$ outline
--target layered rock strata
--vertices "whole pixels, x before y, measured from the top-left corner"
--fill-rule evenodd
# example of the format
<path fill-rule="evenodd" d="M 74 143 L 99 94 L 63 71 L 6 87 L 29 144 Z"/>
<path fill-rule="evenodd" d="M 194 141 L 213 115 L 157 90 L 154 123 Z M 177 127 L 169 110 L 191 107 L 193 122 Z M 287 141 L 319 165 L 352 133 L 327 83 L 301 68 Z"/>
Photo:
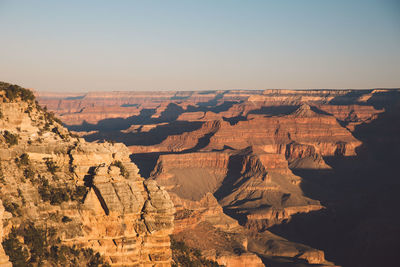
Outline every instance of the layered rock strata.
<path fill-rule="evenodd" d="M 168 113 L 168 105 L 172 104 L 182 109 L 178 120 L 211 120 L 243 116 L 255 111 L 268 107 L 273 109 L 277 107 L 296 106 L 307 103 L 336 116 L 343 118 L 343 114 L 351 112 L 345 109 L 353 109 L 356 114 L 364 114 L 360 117 L 369 116 L 377 112 L 370 105 L 381 105 L 390 101 L 391 96 L 399 90 L 376 89 L 374 90 L 267 90 L 263 91 L 251 90 L 217 91 L 196 92 L 192 91 L 177 92 L 94 92 L 83 94 L 40 93 L 39 98 L 40 103 L 46 106 L 58 115 L 67 125 L 78 125 L 86 122 L 95 124 L 104 120 L 114 118 L 127 118 L 139 115 L 142 110 L 154 110 L 153 118 L 159 118 Z M 228 102 L 234 103 L 231 107 L 223 110 L 214 109 L 216 105 L 222 106 Z"/>
<path fill-rule="evenodd" d="M 153 180 L 145 181 L 138 173 L 137 167 L 130 161 L 128 148 L 122 144 L 100 143 L 88 143 L 81 139 L 74 138 L 51 114 L 45 112 L 30 99 L 24 101 L 22 94 L 28 92 L 6 84 L 6 91 L 0 91 L 0 169 L 1 175 L 0 198 L 12 216 L 3 220 L 7 227 L 0 237 L 7 238 L 12 228 L 18 229 L 30 221 L 35 228 L 56 229 L 56 236 L 63 246 L 78 248 L 90 248 L 99 253 L 106 262 L 113 266 L 171 266 L 170 235 L 173 231 L 174 207 L 167 192 Z M 7 259 L 0 249 L 0 263 L 6 264 Z"/>
<path fill-rule="evenodd" d="M 200 249 L 207 258 L 229 266 L 240 266 L 239 263 L 257 266 L 262 263 L 255 255 L 271 256 L 271 254 L 248 249 L 247 244 L 254 241 L 250 233 L 235 220 L 223 213 L 225 212 L 245 223 L 249 229 L 263 232 L 263 240 L 268 243 L 283 242 L 264 229 L 289 218 L 295 213 L 306 212 L 323 208 L 319 202 L 304 197 L 299 187 L 300 178 L 292 174 L 284 155 L 266 153 L 261 149 L 249 148 L 239 152 L 231 150 L 221 152 L 203 152 L 179 154 L 160 155 L 151 177 L 169 191 L 176 208 L 174 237 L 185 242 L 190 246 Z M 312 255 L 309 262 L 316 262 L 314 253 L 321 254 L 319 263 L 325 262 L 322 252 L 297 244 L 293 243 L 290 248 L 298 254 Z M 206 236 L 210 236 L 216 242 L 207 241 Z M 299 246 L 304 250 L 298 251 Z M 229 242 L 233 246 L 226 246 Z"/>

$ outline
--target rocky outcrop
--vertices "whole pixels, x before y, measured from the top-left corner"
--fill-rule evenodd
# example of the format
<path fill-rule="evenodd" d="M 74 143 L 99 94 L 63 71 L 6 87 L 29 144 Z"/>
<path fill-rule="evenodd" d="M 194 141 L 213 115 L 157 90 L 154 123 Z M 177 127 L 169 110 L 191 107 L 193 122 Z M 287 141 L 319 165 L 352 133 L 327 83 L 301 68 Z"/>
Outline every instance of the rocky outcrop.
<path fill-rule="evenodd" d="M 263 266 L 261 260 L 253 251 L 248 249 L 247 245 L 251 240 L 251 234 L 235 220 L 225 214 L 222 208 L 236 218 L 246 218 L 248 228 L 255 230 L 264 230 L 269 226 L 289 218 L 295 213 L 306 212 L 323 208 L 318 202 L 303 197 L 298 186 L 300 178 L 293 175 L 289 169 L 284 155 L 276 154 L 269 154 L 258 148 L 250 148 L 238 153 L 231 150 L 220 152 L 203 152 L 179 154 L 160 155 L 151 177 L 168 190 L 176 208 L 174 238 L 183 241 L 189 246 L 199 249 L 206 258 L 228 266 Z M 268 233 L 264 238 L 272 242 L 281 242 Z M 315 250 L 303 246 L 304 251 L 311 255 Z M 228 192 L 219 203 L 214 196 L 219 197 Z M 296 251 L 297 244 L 291 244 L 291 250 Z M 234 188 L 227 188 L 233 184 L 238 186 Z M 323 253 L 319 263 L 324 262 Z M 229 180 L 236 176 L 235 181 Z"/>
<path fill-rule="evenodd" d="M 176 194 L 180 197 L 190 200 L 198 201 L 204 197 L 209 192 L 214 193 L 226 175 L 229 159 L 229 153 L 203 152 L 205 153 L 173 154 L 160 156 L 151 176 L 156 179 L 159 184 L 164 186 L 168 191 Z"/>
<path fill-rule="evenodd" d="M 84 201 L 82 214 L 88 214 L 83 221 L 83 228 L 93 230 L 85 232 L 85 239 L 91 240 L 88 245 L 93 247 L 111 260 L 115 265 L 156 264 L 168 266 L 171 260 L 169 237 L 173 229 L 173 220 L 174 208 L 168 194 L 153 181 L 144 182 L 137 174 L 137 167 L 129 162 L 124 161 L 123 165 L 127 172 L 128 177 L 123 177 L 119 167 L 103 163 L 96 168 L 90 182 L 91 187 Z M 82 148 L 77 148 L 82 154 Z M 101 244 L 100 248 L 97 243 Z"/>
<path fill-rule="evenodd" d="M 291 169 L 330 169 L 331 167 L 326 164 L 320 153 L 317 152 L 316 148 L 312 145 L 304 144 L 300 144 L 296 142 L 293 142 L 286 145 L 285 155 Z"/>
<path fill-rule="evenodd" d="M 248 115 L 246 121 L 240 121 L 234 125 L 223 123 L 218 131 L 210 138 L 210 142 L 207 147 L 209 149 L 221 149 L 225 146 L 229 146 L 236 149 L 242 149 L 249 146 L 263 146 L 266 152 L 275 153 L 285 153 L 285 146 L 293 141 L 306 144 L 312 144 L 324 156 L 330 156 L 340 154 L 346 156 L 355 155 L 355 148 L 360 146 L 361 142 L 354 138 L 348 130 L 340 126 L 334 117 L 316 113 L 309 109 L 305 109 L 303 106 L 288 115 L 267 117 L 259 115 Z M 232 135 L 233 131 L 238 134 Z"/>
<path fill-rule="evenodd" d="M 253 198 L 237 197 L 237 194 L 254 194 L 254 191 L 261 192 L 276 192 L 288 190 L 292 192 L 295 187 L 297 193 L 301 195 L 301 190 L 297 187 L 301 179 L 293 174 L 289 168 L 284 155 L 278 154 L 265 153 L 261 148 L 249 148 L 239 152 L 231 150 L 226 150 L 222 152 L 202 152 L 179 154 L 160 155 L 152 173 L 151 177 L 166 188 L 170 192 L 175 194 L 180 198 L 195 201 L 200 201 L 203 197 L 209 193 L 215 193 L 221 196 L 233 195 L 231 197 L 243 203 L 250 202 L 256 203 L 260 201 L 252 201 Z M 227 201 L 226 205 L 233 205 L 233 202 Z M 234 185 L 240 185 L 240 190 Z"/>
<path fill-rule="evenodd" d="M 11 267 L 12 265 L 10 261 L 9 263 L 9 258 L 5 253 L 1 244 L 3 237 L 3 218 L 5 210 L 0 199 L 0 266 L 3 267 Z"/>
<path fill-rule="evenodd" d="M 289 218 L 296 213 L 308 212 L 312 210 L 318 210 L 322 208 L 319 202 L 308 198 L 304 196 L 299 185 L 301 181 L 300 177 L 294 175 L 290 170 L 284 156 L 277 154 L 268 154 L 261 150 L 253 148 L 248 148 L 232 155 L 230 159 L 230 175 L 226 177 L 221 186 L 216 193 L 220 203 L 228 214 L 230 214 L 249 226 L 259 230 L 264 230 L 274 224 L 279 223 Z"/>
<path fill-rule="evenodd" d="M 212 194 L 208 193 L 199 201 L 193 201 L 181 198 L 173 193 L 170 193 L 176 208 L 174 238 L 183 241 L 191 247 L 195 248 L 200 250 L 202 255 L 209 260 L 213 260 L 224 266 L 264 266 L 260 258 L 255 254 L 247 250 L 247 238 L 243 228 L 239 225 L 237 221 L 223 213 L 223 209 Z M 214 240 L 215 237 L 221 240 Z M 243 265 L 238 265 L 241 261 Z"/>
<path fill-rule="evenodd" d="M 4 92 L 0 93 L 0 113 L 2 117 L 0 121 L 0 198 L 5 204 L 6 210 L 13 215 L 3 219 L 7 225 L 3 238 L 8 237 L 12 226 L 16 229 L 23 229 L 28 222 L 32 227 L 53 229 L 57 246 L 64 246 L 73 250 L 90 248 L 95 252 L 99 252 L 103 260 L 113 266 L 170 266 L 171 262 L 170 235 L 173 231 L 175 210 L 168 193 L 153 180 L 145 181 L 138 173 L 138 168 L 131 162 L 129 149 L 121 143 L 88 143 L 81 139 L 75 138 L 50 114 L 45 112 L 31 100 L 25 100 L 16 93 L 16 97 L 11 98 Z M 0 249 L 0 262 L 5 264 L 7 259 Z M 24 90 L 9 86 L 7 90 Z M 23 247 L 29 249 L 29 243 L 21 243 Z M 0 223 L 3 213 L 1 209 L 0 214 Z M 24 241 L 24 235 L 19 238 Z"/>
<path fill-rule="evenodd" d="M 249 239 L 248 248 L 253 251 L 257 253 L 258 255 L 262 255 L 267 258 L 275 257 L 290 258 L 294 258 L 298 261 L 303 262 L 310 264 L 318 264 L 318 266 L 332 266 L 333 264 L 325 260 L 324 252 L 320 250 L 314 249 L 302 244 L 290 242 L 283 238 L 266 231 L 262 233 L 255 233 L 251 234 L 251 238 Z"/>
<path fill-rule="evenodd" d="M 128 106 L 124 107 L 118 106 L 103 106 L 99 107 L 85 107 L 76 112 L 66 111 L 65 113 L 59 114 L 65 124 L 72 125 L 79 125 L 85 123 L 95 124 L 103 120 L 117 118 L 122 118 L 126 119 L 132 116 L 136 116 L 140 114 L 140 108 Z"/>
<path fill-rule="evenodd" d="M 356 121 L 361 123 L 371 119 L 376 115 L 383 112 L 383 109 L 376 109 L 372 106 L 366 105 L 318 105 L 317 108 L 327 113 L 331 114 L 335 117 L 340 121 L 345 122 L 354 122 Z"/>
<path fill-rule="evenodd" d="M 175 234 L 174 237 L 179 240 L 184 240 L 188 246 L 193 247 L 202 251 L 202 255 L 208 259 L 216 261 L 219 264 L 229 267 L 244 266 L 254 266 L 259 267 L 264 266 L 260 257 L 253 253 L 248 251 L 247 248 L 248 241 L 243 229 L 239 227 L 233 231 L 222 231 L 205 222 L 202 222 L 189 230 L 180 232 Z"/>
<path fill-rule="evenodd" d="M 129 146 L 130 150 L 134 153 L 164 152 L 180 152 L 184 151 L 188 152 L 200 149 L 204 147 L 208 144 L 210 137 L 217 132 L 224 123 L 219 120 L 214 121 L 208 121 L 201 125 L 201 128 L 197 130 L 189 132 L 185 132 L 179 135 L 171 135 L 167 136 L 165 140 L 161 143 L 156 145 L 150 146 Z"/>
<path fill-rule="evenodd" d="M 333 116 L 318 113 L 314 111 L 307 105 L 302 105 L 291 113 L 286 115 L 265 117 L 264 115 L 253 114 L 249 114 L 245 120 L 240 120 L 233 124 L 227 121 L 221 120 L 215 120 L 207 121 L 202 125 L 200 129 L 178 135 L 171 135 L 159 144 L 151 146 L 130 146 L 131 151 L 137 153 L 160 152 L 180 152 L 194 150 L 212 151 L 213 150 L 222 150 L 228 147 L 234 149 L 243 149 L 249 146 L 260 147 L 266 152 L 270 153 L 285 154 L 287 146 L 292 143 L 297 143 L 312 146 L 320 156 L 326 156 L 354 156 L 356 153 L 356 148 L 360 146 L 361 142 L 354 137 L 349 130 L 341 126 Z M 316 166 L 326 167 L 319 158 Z"/>
<path fill-rule="evenodd" d="M 173 201 L 176 208 L 175 221 L 175 227 L 174 232 L 175 234 L 183 231 L 187 231 L 194 228 L 201 223 L 205 222 L 209 224 L 218 229 L 225 231 L 231 231 L 239 227 L 238 222 L 230 217 L 223 213 L 223 210 L 215 198 L 211 193 L 206 193 L 203 198 L 199 201 L 193 201 L 182 198 L 170 192 Z"/>

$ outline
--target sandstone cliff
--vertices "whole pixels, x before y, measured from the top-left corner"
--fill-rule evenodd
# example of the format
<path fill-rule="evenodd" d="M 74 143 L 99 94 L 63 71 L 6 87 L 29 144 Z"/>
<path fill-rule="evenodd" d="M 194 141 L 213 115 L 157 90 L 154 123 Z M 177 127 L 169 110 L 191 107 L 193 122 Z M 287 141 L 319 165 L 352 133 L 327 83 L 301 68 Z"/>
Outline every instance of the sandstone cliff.
<path fill-rule="evenodd" d="M 3 248 L 1 244 L 0 245 L 0 266 L 3 267 L 11 267 L 12 265 L 10 261 L 9 263 L 9 258 L 5 253 Z M 5 210 L 0 199 L 0 242 L 2 242 L 3 236 L 3 220 Z"/>
<path fill-rule="evenodd" d="M 12 216 L 3 219 L 2 224 L 7 225 L 2 236 L 7 248 L 5 252 L 13 256 L 9 260 L 23 262 L 39 262 L 49 265 L 60 265 L 69 264 L 83 266 L 87 264 L 102 261 L 113 266 L 142 266 L 146 265 L 171 266 L 170 234 L 173 230 L 174 207 L 167 192 L 152 180 L 146 181 L 138 175 L 138 169 L 129 159 L 130 152 L 124 145 L 107 143 L 92 144 L 73 137 L 51 114 L 44 111 L 36 104 L 30 92 L 19 87 L 3 83 L 0 93 L 0 164 L 1 178 L 0 197 L 6 209 Z M 44 233 L 39 252 L 35 246 L 39 243 L 30 243 L 27 235 L 33 233 Z M 0 249 L 0 262 L 6 262 L 7 258 Z M 77 257 L 83 257 L 78 263 L 74 263 Z M 20 256 L 16 255 L 16 249 L 20 249 Z M 50 256 L 43 257 L 47 252 Z"/>

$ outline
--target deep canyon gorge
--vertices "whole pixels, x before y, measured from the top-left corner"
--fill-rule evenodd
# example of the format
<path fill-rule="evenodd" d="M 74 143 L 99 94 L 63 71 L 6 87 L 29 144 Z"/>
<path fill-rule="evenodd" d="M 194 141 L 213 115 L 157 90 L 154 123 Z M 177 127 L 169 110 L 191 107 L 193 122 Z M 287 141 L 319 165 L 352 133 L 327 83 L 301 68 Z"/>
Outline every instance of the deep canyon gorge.
<path fill-rule="evenodd" d="M 400 181 L 397 167 L 400 148 L 400 89 L 335 90 L 247 90 L 138 92 L 134 91 L 75 93 L 32 92 L 14 85 L 1 82 L 0 121 L 0 241 L 0 266 L 10 266 L 34 258 L 34 263 L 42 262 L 50 266 L 59 264 L 61 258 L 65 264 L 86 266 L 91 264 L 119 266 L 185 266 L 183 260 L 206 266 L 371 266 L 397 266 L 400 234 L 400 216 L 398 212 Z M 41 253 L 33 252 L 32 232 L 41 240 Z"/>

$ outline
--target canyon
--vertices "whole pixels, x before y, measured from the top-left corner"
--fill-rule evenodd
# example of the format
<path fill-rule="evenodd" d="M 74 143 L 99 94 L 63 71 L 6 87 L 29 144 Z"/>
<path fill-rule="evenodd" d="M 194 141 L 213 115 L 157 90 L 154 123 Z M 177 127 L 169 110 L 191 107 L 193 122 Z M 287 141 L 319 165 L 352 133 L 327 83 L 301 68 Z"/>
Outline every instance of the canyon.
<path fill-rule="evenodd" d="M 396 166 L 400 144 L 400 89 L 342 90 L 258 90 L 138 92 L 36 93 L 37 104 L 24 89 L 3 83 L 2 87 L 0 151 L 2 181 L 0 195 L 5 211 L 0 213 L 4 227 L 2 235 L 4 251 L 0 248 L 0 263 L 7 267 L 16 256 L 9 253 L 17 247 L 32 257 L 30 244 L 23 235 L 31 227 L 57 230 L 53 247 L 85 250 L 86 262 L 96 261 L 113 266 L 188 266 L 177 253 L 195 252 L 202 265 L 247 266 L 391 266 L 398 264 L 396 249 L 400 234 L 397 193 L 400 188 Z M 78 256 L 68 255 L 63 257 L 71 264 Z M 11 89 L 21 94 L 10 98 Z M 48 258 L 44 263 L 52 264 Z"/>
<path fill-rule="evenodd" d="M 301 266 L 309 264 L 335 264 L 345 266 L 374 266 L 396 262 L 393 250 L 396 246 L 393 237 L 400 232 L 396 224 L 399 220 L 397 213 L 389 212 L 396 209 L 396 191 L 399 187 L 394 166 L 395 152 L 398 147 L 399 89 L 372 89 L 367 90 L 254 90 L 163 92 L 100 92 L 69 96 L 40 94 L 40 102 L 58 115 L 68 128 L 89 141 L 112 140 L 126 144 L 132 153 L 131 158 L 145 178 L 155 180 L 168 191 L 176 207 L 174 236 L 200 249 L 203 253 L 223 264 L 235 266 L 234 259 L 241 256 L 247 259 L 252 252 L 268 266 Z M 233 242 L 221 239 L 223 246 L 212 248 L 213 242 L 204 242 L 205 235 L 217 237 L 220 232 L 242 236 L 246 242 L 235 250 L 226 245 Z M 223 255 L 224 262 L 214 255 Z M 377 230 L 379 234 L 365 234 Z"/>
<path fill-rule="evenodd" d="M 394 236 L 399 237 L 398 214 L 389 211 L 396 209 L 398 202 L 395 191 L 399 186 L 395 164 L 389 164 L 397 157 L 393 154 L 399 147 L 399 126 L 400 89 L 371 89 L 367 90 L 250 90 L 159 92 L 93 92 L 86 94 L 62 94 L 40 93 L 39 101 L 60 118 L 69 130 L 88 141 L 99 142 L 106 140 L 123 143 L 130 149 L 132 161 L 139 167 L 142 176 L 157 183 L 167 190 L 175 206 L 175 228 L 172 236 L 190 246 L 199 249 L 204 256 L 226 266 L 334 266 L 376 266 L 397 263 Z"/>

